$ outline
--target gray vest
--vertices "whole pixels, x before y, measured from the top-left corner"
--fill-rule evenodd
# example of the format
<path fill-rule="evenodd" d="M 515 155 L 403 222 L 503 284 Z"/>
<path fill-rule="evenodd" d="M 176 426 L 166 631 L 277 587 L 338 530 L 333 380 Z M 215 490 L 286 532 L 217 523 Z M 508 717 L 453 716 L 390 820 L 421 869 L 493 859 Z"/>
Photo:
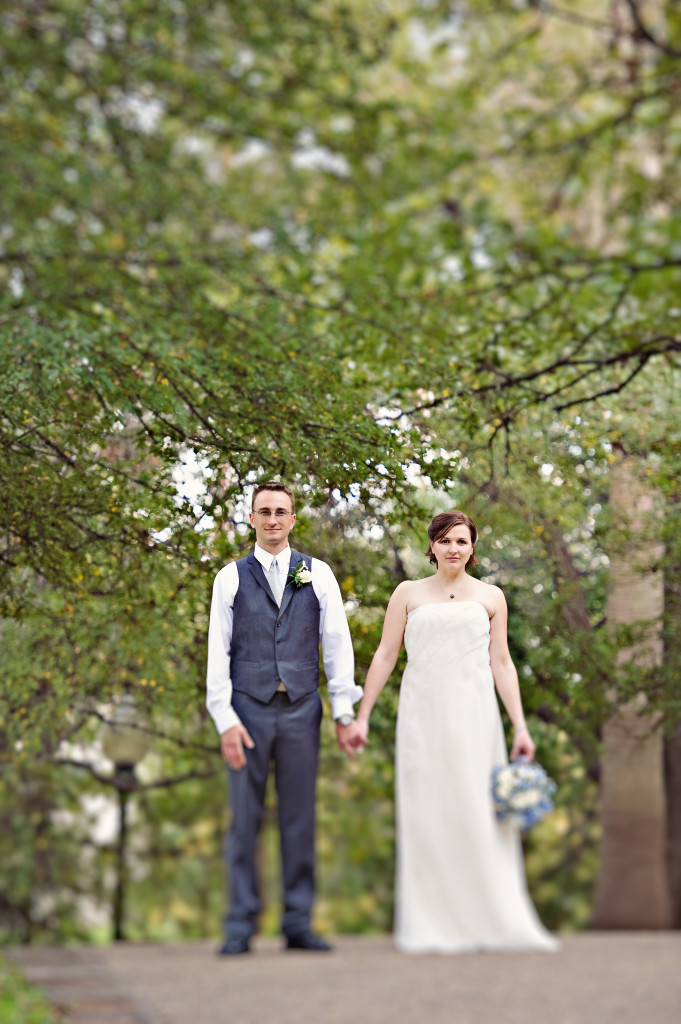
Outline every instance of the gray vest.
<path fill-rule="evenodd" d="M 239 585 L 234 601 L 232 634 L 230 655 L 233 690 L 245 693 L 263 703 L 270 702 L 281 681 L 285 684 L 290 700 L 296 701 L 317 689 L 319 684 L 319 632 L 320 606 L 311 583 L 297 588 L 287 579 L 280 608 L 276 604 L 263 567 L 252 553 L 236 562 L 239 578 Z M 301 560 L 311 569 L 311 558 L 292 550 L 290 568 L 294 568 Z"/>

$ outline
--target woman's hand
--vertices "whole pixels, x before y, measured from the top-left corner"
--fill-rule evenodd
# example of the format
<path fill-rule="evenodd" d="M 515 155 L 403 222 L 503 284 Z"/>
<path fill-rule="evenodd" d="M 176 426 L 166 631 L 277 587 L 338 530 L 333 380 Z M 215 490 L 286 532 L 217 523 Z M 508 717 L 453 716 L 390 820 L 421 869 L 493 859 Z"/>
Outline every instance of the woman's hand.
<path fill-rule="evenodd" d="M 357 744 L 359 750 L 368 744 L 369 726 L 368 720 L 359 715 L 356 722 L 357 728 L 357 737 L 358 742 Z"/>
<path fill-rule="evenodd" d="M 521 757 L 526 757 L 529 761 L 533 761 L 536 748 L 527 726 L 523 724 L 515 729 L 510 756 L 510 760 L 515 760 Z"/>
<path fill-rule="evenodd" d="M 338 747 L 342 750 L 352 759 L 362 749 L 366 742 L 360 729 L 358 720 L 354 720 L 349 725 L 344 726 L 337 722 L 336 726 Z"/>

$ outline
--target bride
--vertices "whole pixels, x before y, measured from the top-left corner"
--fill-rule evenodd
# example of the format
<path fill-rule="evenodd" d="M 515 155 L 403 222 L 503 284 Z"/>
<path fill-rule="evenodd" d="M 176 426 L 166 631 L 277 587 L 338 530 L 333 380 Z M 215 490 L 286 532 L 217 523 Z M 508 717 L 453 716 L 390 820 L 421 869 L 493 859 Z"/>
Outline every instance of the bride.
<path fill-rule="evenodd" d="M 455 511 L 437 514 L 428 528 L 428 554 L 437 571 L 427 578 L 402 582 L 393 593 L 386 612 L 382 638 L 370 666 L 357 718 L 359 746 L 368 741 L 370 712 L 394 668 L 403 641 L 409 658 L 401 684 L 396 738 L 396 797 L 397 853 L 395 942 L 401 950 L 411 952 L 458 952 L 478 950 L 556 949 L 557 943 L 540 922 L 527 890 L 519 835 L 514 825 L 497 822 L 489 792 L 492 766 L 508 761 L 495 687 L 514 727 L 511 758 L 534 756 L 535 747 L 524 718 L 518 678 L 507 645 L 507 606 L 501 589 L 470 576 L 465 570 L 475 562 L 476 527 L 466 513 Z"/>

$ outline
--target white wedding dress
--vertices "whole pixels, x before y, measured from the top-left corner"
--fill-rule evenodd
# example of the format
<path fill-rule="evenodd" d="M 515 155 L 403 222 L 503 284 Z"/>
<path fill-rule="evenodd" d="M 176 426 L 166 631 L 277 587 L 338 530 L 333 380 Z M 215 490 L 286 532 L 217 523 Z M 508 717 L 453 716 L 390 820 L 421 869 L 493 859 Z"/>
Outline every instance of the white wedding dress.
<path fill-rule="evenodd" d="M 489 659 L 489 618 L 483 605 L 473 600 L 421 605 L 409 613 L 404 639 L 408 660 L 400 691 L 397 731 L 396 778 L 397 855 L 395 942 L 402 951 L 450 953 L 479 950 L 553 950 L 559 945 L 540 922 L 527 890 L 521 843 L 516 827 L 496 821 L 490 793 L 490 776 L 493 765 L 507 762 L 506 744 Z"/>

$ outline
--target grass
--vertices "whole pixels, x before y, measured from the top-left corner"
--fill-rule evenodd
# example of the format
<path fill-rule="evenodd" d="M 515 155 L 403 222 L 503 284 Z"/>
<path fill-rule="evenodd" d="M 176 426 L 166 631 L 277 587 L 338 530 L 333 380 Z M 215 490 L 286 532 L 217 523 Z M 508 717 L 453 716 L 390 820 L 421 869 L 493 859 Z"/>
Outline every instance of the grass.
<path fill-rule="evenodd" d="M 4 1024 L 58 1024 L 59 1018 L 50 1008 L 42 993 L 37 989 L 26 982 L 19 971 L 5 959 L 0 956 L 0 1021 Z"/>

